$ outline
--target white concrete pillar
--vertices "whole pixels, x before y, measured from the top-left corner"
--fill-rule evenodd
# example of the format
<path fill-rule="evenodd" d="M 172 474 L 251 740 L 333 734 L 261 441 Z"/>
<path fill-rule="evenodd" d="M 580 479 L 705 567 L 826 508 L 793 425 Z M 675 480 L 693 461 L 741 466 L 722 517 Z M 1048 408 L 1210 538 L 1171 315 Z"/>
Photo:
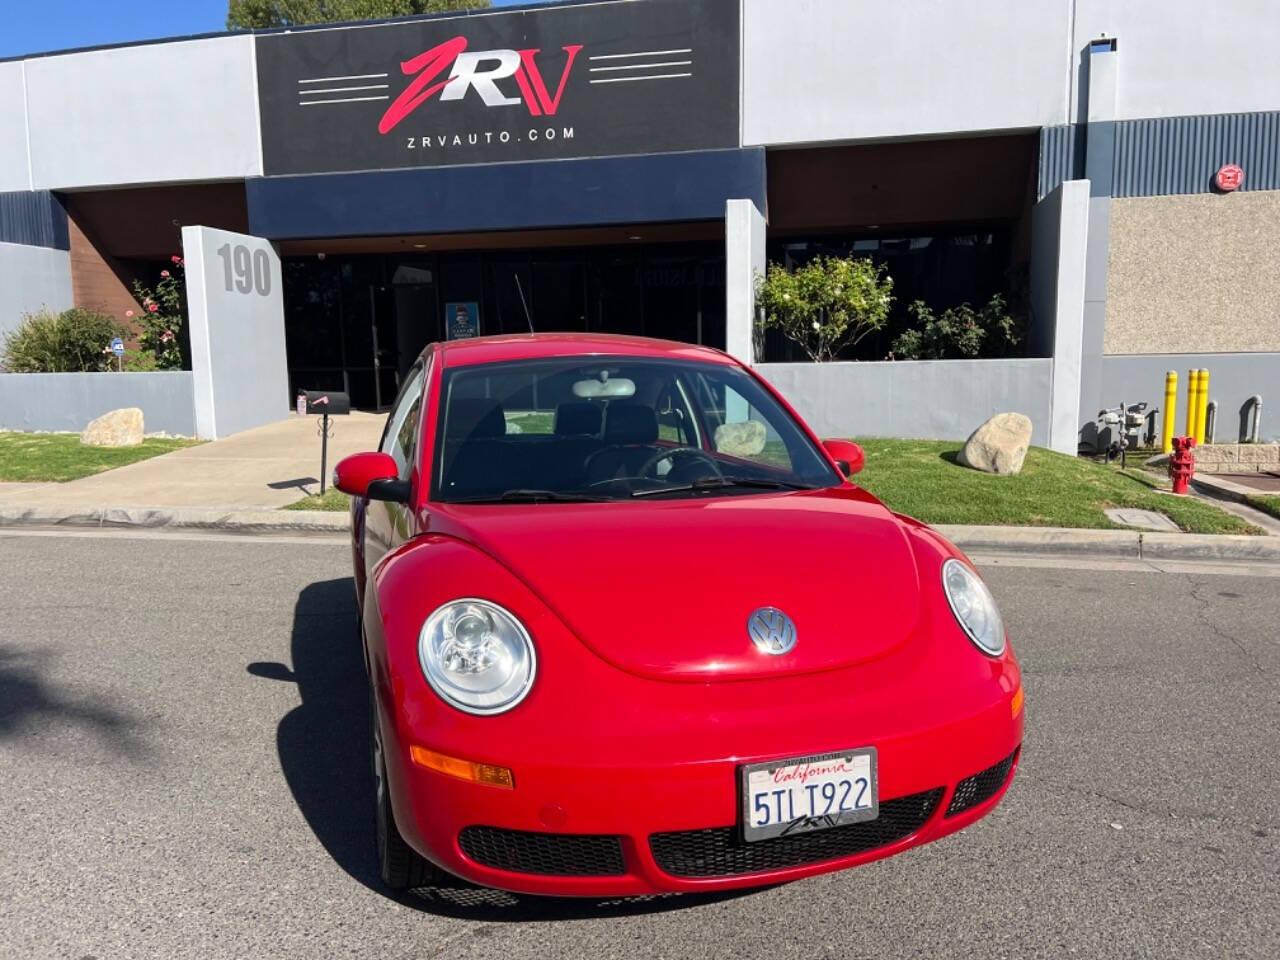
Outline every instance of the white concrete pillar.
<path fill-rule="evenodd" d="M 211 440 L 288 417 L 289 406 L 280 259 L 268 240 L 200 226 L 182 227 L 186 277 L 197 437 Z"/>
<path fill-rule="evenodd" d="M 1079 436 L 1078 414 L 1081 397 L 1087 254 L 1090 201 L 1090 184 L 1088 180 L 1063 181 L 1060 187 L 1060 206 L 1056 266 L 1052 295 L 1053 325 L 1052 349 L 1053 367 L 1049 438 L 1050 448 L 1061 453 L 1076 455 Z"/>
<path fill-rule="evenodd" d="M 763 215 L 751 199 L 731 199 L 726 202 L 725 227 L 726 257 L 725 279 L 726 331 L 726 352 L 747 364 L 754 363 L 753 349 L 755 314 L 755 277 L 766 270 L 766 223 Z"/>

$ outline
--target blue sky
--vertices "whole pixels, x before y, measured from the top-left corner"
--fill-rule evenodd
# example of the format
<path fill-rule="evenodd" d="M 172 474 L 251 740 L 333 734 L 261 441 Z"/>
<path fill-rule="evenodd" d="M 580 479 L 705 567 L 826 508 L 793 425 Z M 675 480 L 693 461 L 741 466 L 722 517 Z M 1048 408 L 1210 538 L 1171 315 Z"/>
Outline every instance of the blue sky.
<path fill-rule="evenodd" d="M 0 58 L 52 50 L 214 32 L 224 29 L 228 0 L 69 0 L 8 0 L 0 24 Z M 510 6 L 532 0 L 494 0 L 494 6 Z"/>

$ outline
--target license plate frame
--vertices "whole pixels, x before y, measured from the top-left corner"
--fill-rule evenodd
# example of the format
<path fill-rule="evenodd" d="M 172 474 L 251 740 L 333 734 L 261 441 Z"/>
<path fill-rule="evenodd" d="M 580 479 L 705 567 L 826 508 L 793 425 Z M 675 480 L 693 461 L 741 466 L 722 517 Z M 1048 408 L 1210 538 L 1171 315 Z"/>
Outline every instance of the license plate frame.
<path fill-rule="evenodd" d="M 875 746 L 865 746 L 819 754 L 804 755 L 748 764 L 739 767 L 738 786 L 740 815 L 739 834 L 741 841 L 748 843 L 801 834 L 877 819 L 879 814 L 878 756 Z M 752 775 L 763 771 L 772 776 L 775 771 L 802 765 L 830 764 L 842 760 L 847 763 L 855 780 L 863 775 L 859 769 L 865 763 L 867 767 L 868 792 L 871 802 L 869 807 L 811 816 L 804 812 L 793 820 L 775 822 L 760 826 L 753 826 L 752 807 Z M 788 794 L 792 789 L 793 780 L 788 782 Z"/>

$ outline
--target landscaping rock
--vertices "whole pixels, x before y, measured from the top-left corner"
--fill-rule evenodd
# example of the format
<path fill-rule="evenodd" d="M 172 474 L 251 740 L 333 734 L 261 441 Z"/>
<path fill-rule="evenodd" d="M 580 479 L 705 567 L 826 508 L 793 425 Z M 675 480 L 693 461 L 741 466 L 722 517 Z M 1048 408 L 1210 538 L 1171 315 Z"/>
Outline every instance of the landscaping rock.
<path fill-rule="evenodd" d="M 957 459 L 960 464 L 985 472 L 1007 475 L 1020 473 L 1030 443 L 1032 432 L 1032 421 L 1021 413 L 1001 413 L 992 417 L 982 425 L 968 438 Z"/>
<path fill-rule="evenodd" d="M 731 456 L 750 457 L 760 454 L 765 447 L 767 436 L 766 429 L 763 423 L 753 420 L 722 424 L 716 428 L 714 436 L 714 446 L 717 451 Z"/>
<path fill-rule="evenodd" d="M 136 446 L 142 443 L 144 430 L 143 413 L 140 408 L 133 407 L 113 410 L 91 421 L 80 435 L 81 444 L 112 447 Z"/>

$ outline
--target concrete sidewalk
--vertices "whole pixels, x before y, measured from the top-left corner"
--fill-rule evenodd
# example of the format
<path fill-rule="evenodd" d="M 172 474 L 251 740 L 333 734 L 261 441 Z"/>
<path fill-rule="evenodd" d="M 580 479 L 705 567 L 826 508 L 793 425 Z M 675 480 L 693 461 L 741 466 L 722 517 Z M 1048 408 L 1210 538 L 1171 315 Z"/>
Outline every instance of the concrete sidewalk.
<path fill-rule="evenodd" d="M 146 508 L 154 511 L 196 509 L 219 511 L 275 510 L 319 490 L 320 453 L 319 418 L 290 415 L 287 420 L 66 483 L 0 484 L 0 506 L 8 517 L 18 510 L 31 510 L 48 516 L 84 514 L 115 508 Z M 328 471 L 342 456 L 377 448 L 386 415 L 353 412 L 350 416 L 332 418 L 328 455 Z"/>

